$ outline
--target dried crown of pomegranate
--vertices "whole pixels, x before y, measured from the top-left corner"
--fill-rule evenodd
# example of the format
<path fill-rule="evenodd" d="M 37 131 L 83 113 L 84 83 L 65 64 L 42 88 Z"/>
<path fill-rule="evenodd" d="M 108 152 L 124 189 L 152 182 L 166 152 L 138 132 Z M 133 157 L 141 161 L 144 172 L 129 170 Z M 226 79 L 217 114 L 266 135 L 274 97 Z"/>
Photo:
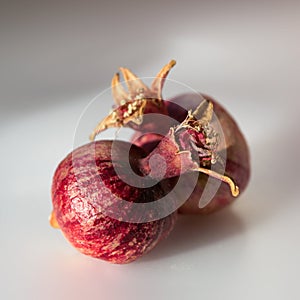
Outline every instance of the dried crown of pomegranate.
<path fill-rule="evenodd" d="M 189 111 L 185 120 L 175 128 L 175 132 L 179 138 L 178 137 L 178 141 L 184 149 L 191 148 L 197 152 L 203 165 L 215 164 L 219 158 L 217 153 L 219 144 L 219 135 L 214 128 L 210 125 L 213 115 L 213 105 L 211 101 L 203 100 L 194 112 Z M 187 146 L 186 141 L 188 144 Z"/>
<path fill-rule="evenodd" d="M 127 68 L 120 68 L 129 91 L 127 93 L 120 82 L 120 78 L 119 73 L 116 73 L 111 82 L 112 91 L 112 95 L 116 104 L 119 106 L 113 110 L 113 111 L 98 124 L 90 136 L 90 140 L 93 141 L 98 134 L 108 128 L 125 126 L 131 122 L 140 125 L 143 120 L 143 116 L 146 109 L 150 112 L 157 112 L 166 114 L 165 107 L 162 103 L 162 91 L 166 78 L 172 67 L 176 64 L 175 60 L 172 60 L 162 68 L 154 79 L 150 88 L 145 85 L 141 79 L 140 79 Z"/>

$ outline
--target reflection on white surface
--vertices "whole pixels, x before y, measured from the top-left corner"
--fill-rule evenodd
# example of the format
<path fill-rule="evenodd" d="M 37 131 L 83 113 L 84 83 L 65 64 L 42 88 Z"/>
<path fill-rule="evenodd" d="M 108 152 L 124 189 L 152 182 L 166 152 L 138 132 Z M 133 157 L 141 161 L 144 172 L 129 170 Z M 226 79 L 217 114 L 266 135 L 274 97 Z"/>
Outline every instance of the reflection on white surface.
<path fill-rule="evenodd" d="M 205 4 L 201 2 L 163 3 L 153 1 L 129 6 L 124 2 L 107 6 L 101 3 L 71 4 L 64 1 L 60 4 L 42 4 L 30 2 L 28 6 L 9 4 L 1 10 L 1 65 L 1 171 L 0 176 L 2 197 L 0 214 L 1 246 L 0 286 L 2 299 L 78 299 L 90 297 L 104 299 L 201 299 L 284 299 L 298 299 L 300 295 L 298 287 L 300 242 L 298 236 L 300 203 L 298 199 L 299 171 L 299 85 L 300 71 L 299 56 L 299 5 L 297 1 L 280 2 L 272 1 L 241 3 L 215 1 Z M 48 224 L 48 216 L 51 210 L 50 188 L 52 175 L 57 164 L 72 148 L 75 128 L 81 112 L 94 96 L 109 86 L 110 80 L 119 65 L 126 65 L 141 76 L 153 76 L 158 68 L 174 57 L 178 62 L 170 77 L 216 97 L 235 116 L 250 144 L 253 172 L 249 188 L 232 207 L 212 216 L 181 218 L 171 236 L 150 253 L 135 263 L 123 266 L 112 265 L 81 255 L 69 245 L 59 231 L 53 230 Z M 98 110 L 100 120 L 112 103 L 106 103 Z M 155 14 L 162 22 L 152 22 Z"/>

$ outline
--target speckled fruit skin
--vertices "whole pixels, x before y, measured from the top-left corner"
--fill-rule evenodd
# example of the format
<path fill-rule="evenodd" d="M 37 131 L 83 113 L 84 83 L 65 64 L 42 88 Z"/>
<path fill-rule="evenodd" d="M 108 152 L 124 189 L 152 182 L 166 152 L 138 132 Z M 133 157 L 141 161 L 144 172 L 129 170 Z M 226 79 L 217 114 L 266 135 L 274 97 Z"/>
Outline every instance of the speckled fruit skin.
<path fill-rule="evenodd" d="M 169 116 L 174 119 L 174 123 L 181 122 L 185 119 L 188 110 L 194 110 L 204 98 L 213 102 L 214 107 L 214 111 L 218 118 L 223 131 L 227 148 L 227 154 L 225 174 L 233 179 L 239 187 L 241 195 L 246 188 L 250 178 L 250 158 L 248 146 L 244 137 L 236 122 L 226 109 L 210 96 L 203 94 L 181 94 L 165 102 Z M 184 214 L 207 214 L 215 212 L 223 208 L 234 201 L 236 198 L 232 196 L 226 184 L 222 182 L 216 194 L 210 203 L 206 206 L 202 208 L 198 207 L 200 197 L 207 182 L 208 175 L 199 173 L 198 183 L 190 197 L 186 201 L 179 209 L 178 212 Z M 160 135 L 150 134 L 148 138 L 146 133 L 137 132 L 133 137 L 135 144 L 145 149 L 149 153 L 158 144 L 161 139 Z M 188 174 L 180 176 L 186 176 L 188 181 Z M 166 134 L 169 128 L 166 127 Z M 212 183 L 217 179 L 213 179 Z"/>
<path fill-rule="evenodd" d="M 102 212 L 106 209 L 112 211 L 120 209 L 118 197 L 128 201 L 128 211 L 132 202 L 149 202 L 157 199 L 168 193 L 172 187 L 167 181 L 163 184 L 159 183 L 150 188 L 140 188 L 134 187 L 122 181 L 113 168 L 118 165 L 126 177 L 127 168 L 122 168 L 128 143 L 119 141 L 97 141 L 78 148 L 71 153 L 60 163 L 55 172 L 53 180 L 52 191 L 53 212 L 61 230 L 70 243 L 81 252 L 87 255 L 114 263 L 121 264 L 132 262 L 155 247 L 159 241 L 167 237 L 174 226 L 176 219 L 176 212 L 162 219 L 145 223 L 132 223 L 122 220 L 128 220 L 127 209 L 123 209 L 119 214 L 119 220 L 108 216 Z M 134 170 L 137 160 L 145 154 L 142 149 L 132 145 L 130 152 L 130 163 Z M 113 142 L 115 151 L 113 164 L 111 155 Z M 152 212 L 143 212 L 147 214 Z"/>

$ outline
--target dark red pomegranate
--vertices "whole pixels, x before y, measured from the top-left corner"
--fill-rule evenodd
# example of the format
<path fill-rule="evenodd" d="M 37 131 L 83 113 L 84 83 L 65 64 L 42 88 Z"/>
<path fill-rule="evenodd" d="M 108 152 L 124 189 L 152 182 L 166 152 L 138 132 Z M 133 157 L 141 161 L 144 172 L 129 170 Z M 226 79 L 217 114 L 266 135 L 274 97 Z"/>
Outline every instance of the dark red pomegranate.
<path fill-rule="evenodd" d="M 229 113 L 214 99 L 204 94 L 183 94 L 168 100 L 162 100 L 162 88 L 169 71 L 175 64 L 172 60 L 158 74 L 151 88 L 146 87 L 133 73 L 126 69 L 124 77 L 129 89 L 129 94 L 121 87 L 118 76 L 113 82 L 113 96 L 116 103 L 122 103 L 111 114 L 100 123 L 91 136 L 92 140 L 100 132 L 109 127 L 129 126 L 137 130 L 131 141 L 141 147 L 149 154 L 153 151 L 152 155 L 162 149 L 159 154 L 168 160 L 168 155 L 177 149 L 177 145 L 182 150 L 191 152 L 191 147 L 185 148 L 177 144 L 173 150 L 171 145 L 165 138 L 162 145 L 158 146 L 165 136 L 170 134 L 169 129 L 184 121 L 187 117 L 189 111 L 193 111 L 206 100 L 211 103 L 215 121 L 207 120 L 206 125 L 217 125 L 215 133 L 222 136 L 213 151 L 214 158 L 204 157 L 199 167 L 204 167 L 199 174 L 198 182 L 193 192 L 178 211 L 182 213 L 188 213 L 207 214 L 218 210 L 229 204 L 246 189 L 250 176 L 250 160 L 248 147 L 246 141 L 237 124 Z M 217 184 L 212 178 L 207 177 L 212 177 L 223 182 L 214 196 L 210 201 L 199 203 L 205 188 L 211 189 Z M 227 189 L 228 181 L 233 182 L 239 190 L 232 193 Z M 186 140 L 195 139 L 195 135 L 188 128 L 184 133 Z M 212 161 L 218 168 L 220 177 L 215 172 L 213 177 L 212 172 L 207 172 L 212 166 Z M 206 150 L 202 142 L 198 146 L 203 153 L 197 157 L 193 153 L 193 160 L 198 160 Z M 131 110 L 136 100 L 139 104 L 140 110 Z M 142 94 L 137 94 L 137 91 L 147 91 L 146 96 Z M 203 118 L 201 111 L 197 119 Z M 204 159 L 208 159 L 208 163 L 203 165 Z M 156 90 L 160 91 L 154 99 Z M 126 76 L 126 72 L 130 72 L 131 76 Z M 201 139 L 208 139 L 204 134 Z M 165 174 L 167 178 L 172 174 Z M 155 88 L 159 83 L 159 89 Z M 185 173 L 180 170 L 180 174 Z M 173 165 L 168 163 L 169 167 Z"/>
<path fill-rule="evenodd" d="M 53 211 L 50 221 L 53 227 L 60 228 L 68 240 L 82 253 L 114 263 L 124 264 L 133 261 L 153 248 L 157 243 L 168 235 L 174 226 L 177 212 L 204 214 L 216 211 L 230 203 L 246 188 L 250 174 L 249 151 L 245 140 L 236 123 L 226 110 L 216 101 L 208 96 L 199 94 L 190 94 L 180 95 L 167 101 L 162 99 L 162 89 L 167 75 L 176 62 L 172 61 L 158 73 L 150 89 L 128 69 L 120 68 L 128 87 L 128 93 L 121 87 L 117 73 L 112 80 L 112 91 L 117 106 L 104 120 L 100 122 L 89 138 L 93 141 L 98 133 L 110 127 L 130 126 L 136 130 L 131 143 L 118 141 L 98 141 L 87 144 L 73 151 L 60 163 L 54 175 L 52 189 Z"/>
<path fill-rule="evenodd" d="M 54 175 L 52 189 L 53 211 L 50 224 L 61 229 L 66 238 L 82 253 L 114 263 L 122 264 L 132 262 L 153 248 L 161 240 L 167 236 L 174 226 L 176 218 L 176 209 L 173 209 L 171 214 L 165 213 L 165 217 L 152 221 L 146 221 L 153 219 L 154 211 L 150 209 L 146 210 L 136 209 L 137 204 L 150 203 L 168 194 L 173 185 L 171 181 L 156 182 L 143 178 L 138 170 L 137 162 L 145 154 L 142 149 L 128 143 L 119 141 L 101 141 L 85 145 L 73 151 L 60 163 Z M 169 198 L 169 205 L 172 205 L 171 194 Z M 128 164 L 128 152 L 130 167 Z"/>

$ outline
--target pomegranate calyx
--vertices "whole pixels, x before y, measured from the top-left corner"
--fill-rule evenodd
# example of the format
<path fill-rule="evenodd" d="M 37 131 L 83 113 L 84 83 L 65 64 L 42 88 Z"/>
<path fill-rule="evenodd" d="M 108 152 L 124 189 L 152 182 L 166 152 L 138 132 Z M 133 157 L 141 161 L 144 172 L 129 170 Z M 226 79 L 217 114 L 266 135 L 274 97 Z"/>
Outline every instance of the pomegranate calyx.
<path fill-rule="evenodd" d="M 119 128 L 125 126 L 130 122 L 132 122 L 138 125 L 142 123 L 143 119 L 142 117 L 147 103 L 147 99 L 140 99 L 133 101 L 129 101 L 120 106 L 115 109 L 107 116 L 102 120 L 99 123 L 95 128 L 89 138 L 92 141 L 94 141 L 96 136 L 103 131 L 109 128 L 115 128 L 115 127 Z"/>
<path fill-rule="evenodd" d="M 112 95 L 116 104 L 121 105 L 129 101 L 144 98 L 149 98 L 156 99 L 162 101 L 162 91 L 166 78 L 170 71 L 176 63 L 176 60 L 172 60 L 162 68 L 158 73 L 154 79 L 150 88 L 145 85 L 142 80 L 133 73 L 129 69 L 121 67 L 120 70 L 122 73 L 125 82 L 128 88 L 128 92 L 126 92 L 120 82 L 120 78 L 118 73 L 114 76 L 111 83 L 112 91 Z"/>
<path fill-rule="evenodd" d="M 171 69 L 175 66 L 176 62 L 175 60 L 172 60 L 162 68 L 156 76 L 152 83 L 151 88 L 156 94 L 157 95 L 157 99 L 162 99 L 162 90 L 166 79 Z"/>
<path fill-rule="evenodd" d="M 216 163 L 219 159 L 218 152 L 219 140 L 220 142 L 219 133 L 210 125 L 213 115 L 213 105 L 211 101 L 203 100 L 193 112 L 190 110 L 185 120 L 175 128 L 176 139 L 182 150 L 189 150 L 193 153 L 199 157 L 201 166 L 209 166 Z"/>
<path fill-rule="evenodd" d="M 112 95 L 117 106 L 113 111 L 100 122 L 98 124 L 90 136 L 90 140 L 93 141 L 98 134 L 108 128 L 119 127 L 125 126 L 131 122 L 137 125 L 141 125 L 143 122 L 143 115 L 146 113 L 152 113 L 167 114 L 167 110 L 163 102 L 162 95 L 162 91 L 166 78 L 172 67 L 176 64 L 175 60 L 172 60 L 160 70 L 154 79 L 150 88 L 145 85 L 141 79 L 140 79 L 127 68 L 120 68 L 129 91 L 127 93 L 120 82 L 120 78 L 119 73 L 114 75 L 111 83 L 112 91 Z"/>

